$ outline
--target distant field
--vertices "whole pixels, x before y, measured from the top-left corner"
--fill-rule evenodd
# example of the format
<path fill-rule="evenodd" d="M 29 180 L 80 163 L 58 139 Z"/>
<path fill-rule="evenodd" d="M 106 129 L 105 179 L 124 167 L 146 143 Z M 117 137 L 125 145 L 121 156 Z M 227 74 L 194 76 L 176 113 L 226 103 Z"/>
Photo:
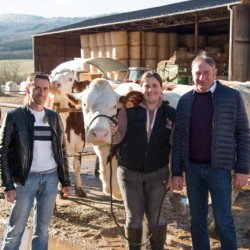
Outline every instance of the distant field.
<path fill-rule="evenodd" d="M 19 69 L 18 73 L 20 74 L 18 75 L 26 75 L 34 71 L 34 63 L 33 59 L 19 59 L 17 60 L 0 60 L 0 68 L 7 66 L 14 65 L 14 66 L 18 65 Z"/>

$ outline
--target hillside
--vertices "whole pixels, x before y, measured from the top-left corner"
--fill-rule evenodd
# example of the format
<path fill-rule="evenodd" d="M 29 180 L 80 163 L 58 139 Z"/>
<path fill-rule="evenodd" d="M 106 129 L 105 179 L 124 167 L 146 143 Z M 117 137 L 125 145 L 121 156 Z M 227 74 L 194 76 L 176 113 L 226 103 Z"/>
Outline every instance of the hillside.
<path fill-rule="evenodd" d="M 82 21 L 87 18 L 81 17 L 68 18 L 62 17 L 57 17 L 47 18 L 39 16 L 28 15 L 16 14 L 0 14 L 0 60 L 7 59 L 32 59 L 32 40 L 31 35 L 54 29 L 60 27 L 68 25 Z"/>

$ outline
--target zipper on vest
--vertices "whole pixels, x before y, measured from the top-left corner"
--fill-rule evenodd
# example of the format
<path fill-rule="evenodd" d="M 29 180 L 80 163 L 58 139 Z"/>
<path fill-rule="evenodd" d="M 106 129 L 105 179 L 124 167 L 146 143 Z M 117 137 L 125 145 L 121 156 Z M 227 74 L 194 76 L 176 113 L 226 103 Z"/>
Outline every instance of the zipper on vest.
<path fill-rule="evenodd" d="M 215 129 L 214 131 L 215 117 L 215 113 L 216 111 L 214 107 L 215 105 L 214 106 L 213 91 L 212 93 L 211 97 L 212 95 L 213 111 L 212 127 L 212 133 L 211 137 L 212 135 L 211 150 L 211 166 L 213 166 L 215 161 L 214 159 L 215 155 L 215 149 L 214 144 L 215 146 L 215 140 L 214 142 L 215 138 L 214 134 L 215 132 L 214 133 Z"/>
<path fill-rule="evenodd" d="M 147 162 L 148 152 L 148 142 L 147 145 L 145 153 L 144 165 L 143 169 L 143 173 L 144 173 L 147 166 Z"/>

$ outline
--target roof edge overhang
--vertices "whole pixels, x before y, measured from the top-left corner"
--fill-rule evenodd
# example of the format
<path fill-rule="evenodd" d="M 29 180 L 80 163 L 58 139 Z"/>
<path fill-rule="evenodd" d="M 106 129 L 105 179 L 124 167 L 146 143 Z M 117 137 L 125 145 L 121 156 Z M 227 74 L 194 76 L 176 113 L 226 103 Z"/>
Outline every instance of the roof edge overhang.
<path fill-rule="evenodd" d="M 205 11 L 214 9 L 226 7 L 240 4 L 239 0 L 234 2 L 229 3 L 225 4 L 222 4 L 214 6 L 203 8 L 195 9 L 184 11 L 177 12 L 173 13 L 158 15 L 144 18 L 136 19 L 131 19 L 124 21 L 117 22 L 113 22 L 102 24 L 95 25 L 83 27 L 74 28 L 72 29 L 68 29 L 52 32 L 48 32 L 32 35 L 32 37 L 36 37 L 50 35 L 63 33 L 68 32 L 73 32 L 85 29 L 85 30 L 88 29 L 98 28 L 102 27 L 115 25 L 120 24 L 125 24 L 133 22 L 139 22 L 143 20 L 146 21 L 158 18 L 166 17 L 170 17 L 180 15 L 192 13 L 201 11 Z M 122 13 L 120 14 L 124 14 L 126 13 Z"/>

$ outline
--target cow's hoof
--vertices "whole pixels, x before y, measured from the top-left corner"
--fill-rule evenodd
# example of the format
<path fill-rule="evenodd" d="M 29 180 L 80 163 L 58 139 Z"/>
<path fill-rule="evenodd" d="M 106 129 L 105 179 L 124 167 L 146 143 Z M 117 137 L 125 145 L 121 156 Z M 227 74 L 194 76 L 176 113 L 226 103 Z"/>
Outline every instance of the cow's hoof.
<path fill-rule="evenodd" d="M 68 197 L 64 196 L 63 191 L 61 190 L 59 190 L 58 195 L 59 193 L 59 198 L 62 199 L 68 199 Z"/>
<path fill-rule="evenodd" d="M 95 170 L 94 174 L 96 174 L 94 175 L 98 177 L 100 174 L 98 168 L 97 170 Z"/>
<path fill-rule="evenodd" d="M 209 225 L 208 229 L 209 233 L 210 236 L 214 238 L 218 238 L 218 235 L 214 221 Z"/>
<path fill-rule="evenodd" d="M 120 193 L 118 194 L 114 194 L 112 195 L 113 199 L 117 200 L 118 201 L 122 201 L 123 199 L 121 194 Z"/>
<path fill-rule="evenodd" d="M 81 188 L 76 188 L 76 196 L 82 198 L 86 198 L 87 197 L 87 193 Z"/>

